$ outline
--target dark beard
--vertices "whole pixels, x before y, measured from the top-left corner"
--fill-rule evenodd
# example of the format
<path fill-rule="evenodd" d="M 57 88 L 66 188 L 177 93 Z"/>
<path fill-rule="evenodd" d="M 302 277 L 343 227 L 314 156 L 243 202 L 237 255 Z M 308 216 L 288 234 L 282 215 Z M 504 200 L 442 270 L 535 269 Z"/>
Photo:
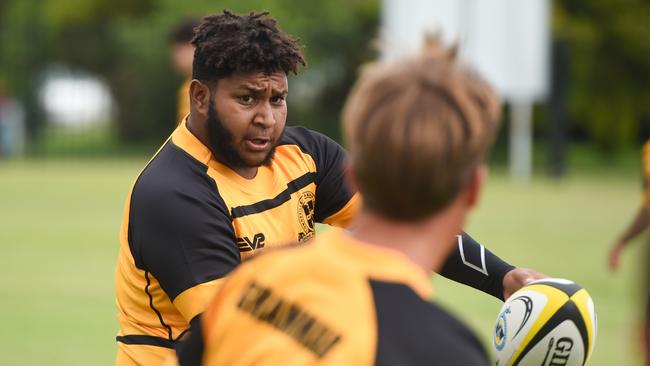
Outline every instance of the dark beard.
<path fill-rule="evenodd" d="M 211 94 L 207 118 L 207 128 L 212 152 L 219 161 L 232 168 L 245 167 L 255 167 L 259 165 L 252 165 L 243 160 L 233 146 L 234 138 L 232 134 L 223 124 L 219 117 L 215 107 L 213 99 Z M 260 165 L 264 166 L 270 166 L 273 159 L 277 143 L 276 141 L 263 161 Z M 280 140 L 284 132 L 283 130 L 279 140 Z"/>

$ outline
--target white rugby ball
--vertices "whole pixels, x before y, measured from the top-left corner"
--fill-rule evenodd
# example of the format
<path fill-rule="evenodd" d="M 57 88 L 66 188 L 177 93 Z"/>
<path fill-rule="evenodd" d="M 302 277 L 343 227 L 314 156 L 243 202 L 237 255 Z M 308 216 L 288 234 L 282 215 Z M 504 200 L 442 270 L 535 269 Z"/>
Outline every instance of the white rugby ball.
<path fill-rule="evenodd" d="M 552 278 L 535 281 L 523 287 L 506 300 L 497 318 L 493 336 L 493 346 L 497 366 L 525 365 L 546 366 L 581 366 L 585 364 L 593 350 L 597 332 L 597 323 L 593 300 L 584 288 L 574 282 L 563 279 Z"/>

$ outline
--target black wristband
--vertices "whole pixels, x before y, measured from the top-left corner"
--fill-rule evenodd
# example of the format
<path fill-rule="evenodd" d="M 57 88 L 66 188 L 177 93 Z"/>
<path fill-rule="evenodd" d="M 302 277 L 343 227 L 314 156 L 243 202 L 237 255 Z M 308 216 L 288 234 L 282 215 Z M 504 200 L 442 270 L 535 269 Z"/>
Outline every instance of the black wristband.
<path fill-rule="evenodd" d="M 457 245 L 455 250 L 451 252 L 440 272 L 441 275 L 454 281 L 462 283 L 489 294 L 503 301 L 503 280 L 506 274 L 515 267 L 507 263 L 492 253 L 466 233 L 462 233 L 462 235 L 457 236 Z"/>

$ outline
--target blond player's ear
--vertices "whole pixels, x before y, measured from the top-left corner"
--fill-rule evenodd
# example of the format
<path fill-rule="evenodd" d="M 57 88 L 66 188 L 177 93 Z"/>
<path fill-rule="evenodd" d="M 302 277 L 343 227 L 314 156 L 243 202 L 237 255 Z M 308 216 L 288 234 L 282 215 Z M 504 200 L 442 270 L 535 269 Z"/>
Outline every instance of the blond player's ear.
<path fill-rule="evenodd" d="M 465 189 L 466 199 L 466 203 L 469 208 L 474 208 L 478 204 L 480 196 L 481 191 L 486 180 L 488 175 L 488 171 L 487 167 L 483 163 L 475 169 Z"/>
<path fill-rule="evenodd" d="M 359 192 L 359 189 L 357 180 L 353 170 L 352 163 L 349 158 L 344 162 L 343 166 L 344 176 L 345 182 L 349 190 L 353 192 Z"/>
<path fill-rule="evenodd" d="M 190 84 L 190 104 L 192 112 L 207 117 L 210 103 L 210 90 L 209 86 L 198 80 L 193 79 Z"/>

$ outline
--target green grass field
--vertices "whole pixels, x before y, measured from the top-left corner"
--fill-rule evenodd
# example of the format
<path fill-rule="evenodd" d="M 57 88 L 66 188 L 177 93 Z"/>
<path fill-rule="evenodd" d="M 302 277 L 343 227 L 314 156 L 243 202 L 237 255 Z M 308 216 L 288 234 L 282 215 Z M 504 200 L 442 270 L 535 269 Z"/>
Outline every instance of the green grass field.
<path fill-rule="evenodd" d="M 113 363 L 117 327 L 113 291 L 113 274 L 118 245 L 117 238 L 123 204 L 132 180 L 146 160 L 142 159 L 125 160 L 37 161 L 0 162 L 0 317 L 0 365 L 108 365 Z M 471 234 L 511 263 L 534 268 L 553 276 L 570 278 L 584 285 L 593 296 L 599 318 L 599 331 L 595 352 L 590 365 L 641 365 L 637 337 L 641 306 L 635 276 L 641 244 L 624 254 L 622 272 L 613 277 L 604 269 L 607 248 L 631 218 L 639 203 L 639 178 L 631 170 L 626 173 L 580 174 L 559 182 L 539 178 L 528 184 L 513 183 L 501 174 L 491 176 L 478 212 L 472 216 L 468 228 Z M 434 281 L 438 299 L 472 325 L 488 347 L 494 319 L 501 305 L 500 301 L 437 277 Z"/>

